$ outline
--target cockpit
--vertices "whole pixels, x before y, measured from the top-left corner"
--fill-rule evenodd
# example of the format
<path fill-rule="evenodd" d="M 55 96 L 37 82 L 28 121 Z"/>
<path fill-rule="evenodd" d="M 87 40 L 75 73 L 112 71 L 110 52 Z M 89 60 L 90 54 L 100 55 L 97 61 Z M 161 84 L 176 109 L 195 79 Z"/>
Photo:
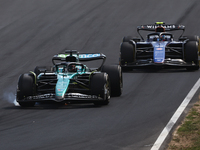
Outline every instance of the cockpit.
<path fill-rule="evenodd" d="M 56 68 L 56 72 L 61 73 L 71 73 L 82 72 L 84 69 L 84 65 L 83 64 L 75 63 L 67 64 L 69 63 L 60 63 L 62 64 L 58 64 L 54 67 Z"/>
<path fill-rule="evenodd" d="M 151 33 L 147 35 L 147 40 L 148 42 L 157 41 L 170 41 L 168 42 L 173 41 L 173 35 L 171 33 L 163 32 L 161 33 Z"/>

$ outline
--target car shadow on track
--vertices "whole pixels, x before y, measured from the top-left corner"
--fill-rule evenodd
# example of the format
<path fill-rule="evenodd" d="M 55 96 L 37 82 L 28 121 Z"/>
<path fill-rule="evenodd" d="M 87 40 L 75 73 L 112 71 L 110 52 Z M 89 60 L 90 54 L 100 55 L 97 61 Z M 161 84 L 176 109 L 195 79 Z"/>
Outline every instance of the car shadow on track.
<path fill-rule="evenodd" d="M 44 104 L 36 103 L 35 106 L 31 107 L 24 107 L 16 106 L 4 107 L 4 109 L 31 109 L 35 110 L 50 109 L 83 109 L 88 108 L 86 109 L 91 108 L 98 108 L 105 107 L 107 106 L 102 106 L 91 104 L 86 103 L 88 104 Z"/>
<path fill-rule="evenodd" d="M 190 72 L 196 72 L 194 71 L 189 71 L 184 68 L 174 69 L 161 69 L 151 68 L 147 68 L 145 69 L 134 69 L 130 71 L 124 71 L 123 69 L 123 73 L 182 73 L 185 72 L 183 73 Z M 196 71 L 198 71 L 197 69 Z"/>

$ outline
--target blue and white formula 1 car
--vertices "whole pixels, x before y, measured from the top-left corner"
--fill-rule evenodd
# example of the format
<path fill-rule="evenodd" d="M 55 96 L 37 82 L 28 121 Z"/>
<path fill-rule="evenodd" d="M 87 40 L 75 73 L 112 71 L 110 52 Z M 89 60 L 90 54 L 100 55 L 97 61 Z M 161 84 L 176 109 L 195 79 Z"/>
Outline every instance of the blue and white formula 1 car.
<path fill-rule="evenodd" d="M 131 70 L 134 68 L 151 66 L 156 66 L 156 68 L 176 67 L 180 67 L 185 68 L 188 70 L 199 70 L 198 52 L 199 54 L 199 36 L 183 36 L 184 31 L 186 26 L 180 25 L 166 24 L 162 22 L 156 22 L 155 24 L 143 25 L 137 27 L 137 31 L 141 38 L 136 38 L 129 36 L 124 37 L 121 44 L 120 53 L 120 66 L 125 70 Z M 174 31 L 176 30 L 181 30 L 183 31 L 177 41 L 174 41 L 174 35 L 167 31 Z M 155 31 L 151 33 L 147 34 L 147 38 L 145 41 L 139 31 L 141 30 L 151 31 Z"/>
<path fill-rule="evenodd" d="M 118 65 L 104 65 L 106 57 L 103 53 L 79 53 L 75 50 L 66 50 L 65 53 L 56 55 L 52 58 L 53 66 L 40 66 L 35 68 L 34 72 L 27 73 L 20 75 L 18 82 L 17 93 L 17 102 L 23 107 L 27 107 L 34 106 L 36 102 L 48 102 L 71 103 L 93 103 L 97 105 L 107 105 L 109 102 L 111 96 L 120 96 L 122 93 L 123 84 L 121 67 Z M 81 61 L 86 61 L 97 60 L 99 59 L 103 60 L 100 67 L 92 69 L 81 63 Z"/>

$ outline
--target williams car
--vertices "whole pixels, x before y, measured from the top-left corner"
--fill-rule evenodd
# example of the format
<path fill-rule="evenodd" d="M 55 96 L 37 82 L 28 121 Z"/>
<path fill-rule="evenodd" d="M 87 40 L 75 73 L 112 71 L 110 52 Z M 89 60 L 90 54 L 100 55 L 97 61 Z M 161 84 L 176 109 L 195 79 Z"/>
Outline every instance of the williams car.
<path fill-rule="evenodd" d="M 149 66 L 158 68 L 175 67 L 180 67 L 185 68 L 188 70 L 199 70 L 199 62 L 198 58 L 199 48 L 199 36 L 196 35 L 192 36 L 183 36 L 185 29 L 185 25 L 166 24 L 163 22 L 157 22 L 154 24 L 142 25 L 137 27 L 137 31 L 139 35 L 139 39 L 138 37 L 127 36 L 123 38 L 120 49 L 120 54 L 119 63 L 123 70 L 131 70 L 134 68 L 145 67 Z M 181 31 L 178 40 L 174 40 L 174 34 L 171 33 L 171 31 Z M 152 32 L 147 34 L 146 39 L 144 39 L 141 33 L 141 30 L 146 31 L 150 31 Z"/>

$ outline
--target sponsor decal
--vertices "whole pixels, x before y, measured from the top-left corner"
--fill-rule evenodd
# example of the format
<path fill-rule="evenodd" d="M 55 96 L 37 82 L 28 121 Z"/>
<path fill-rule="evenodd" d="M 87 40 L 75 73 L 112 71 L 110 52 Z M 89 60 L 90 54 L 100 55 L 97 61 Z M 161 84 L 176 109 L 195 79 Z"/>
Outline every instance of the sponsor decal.
<path fill-rule="evenodd" d="M 41 99 L 53 98 L 54 96 L 54 94 L 45 94 L 41 95 L 31 96 L 24 98 L 27 100 Z"/>
<path fill-rule="evenodd" d="M 162 27 L 168 29 L 173 29 L 177 27 L 174 25 L 147 25 L 146 27 L 150 29 L 156 29 L 156 28 L 161 26 Z"/>
<path fill-rule="evenodd" d="M 160 47 L 164 48 L 166 46 L 164 45 L 159 44 L 160 45 L 156 45 L 153 47 L 155 47 L 158 48 L 156 47 L 162 48 Z M 157 44 L 156 42 L 153 43 Z"/>
<path fill-rule="evenodd" d="M 58 57 L 66 58 L 69 54 L 58 54 Z"/>
<path fill-rule="evenodd" d="M 162 50 L 162 48 L 157 48 L 157 50 Z"/>
<path fill-rule="evenodd" d="M 81 54 L 80 53 L 79 58 L 90 58 L 99 57 L 101 55 L 99 54 Z"/>
<path fill-rule="evenodd" d="M 71 98 L 84 98 L 89 99 L 94 98 L 92 99 L 97 99 L 98 97 L 94 95 L 88 95 L 76 93 L 69 93 L 64 95 L 66 96 L 64 97 Z"/>

